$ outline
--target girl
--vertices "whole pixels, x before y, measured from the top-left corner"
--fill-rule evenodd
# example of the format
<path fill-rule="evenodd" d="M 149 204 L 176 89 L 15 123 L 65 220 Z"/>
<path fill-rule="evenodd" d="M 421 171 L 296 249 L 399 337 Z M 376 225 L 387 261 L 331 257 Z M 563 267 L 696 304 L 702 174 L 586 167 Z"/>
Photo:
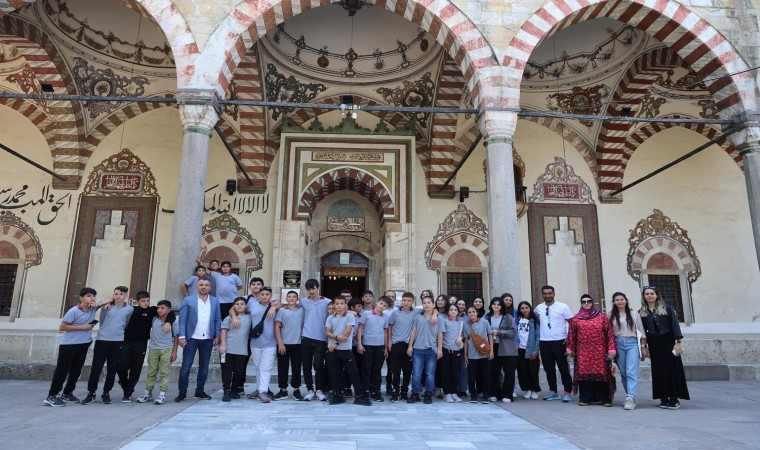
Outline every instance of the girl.
<path fill-rule="evenodd" d="M 502 401 L 506 403 L 512 402 L 514 398 L 515 373 L 518 363 L 517 343 L 516 338 L 517 331 L 514 319 L 511 315 L 502 313 L 506 308 L 502 299 L 495 296 L 491 301 L 486 319 L 491 326 L 494 343 L 493 348 L 495 359 L 491 364 L 491 383 L 492 387 L 490 401 Z M 499 382 L 502 369 L 504 373 L 504 380 L 503 385 Z"/>
<path fill-rule="evenodd" d="M 479 318 L 482 318 L 485 314 L 486 310 L 485 309 L 485 303 L 483 298 L 479 297 L 475 297 L 472 302 L 472 305 L 476 308 L 478 315 Z"/>
<path fill-rule="evenodd" d="M 465 351 L 465 355 L 468 373 L 468 379 L 470 395 L 470 403 L 478 403 L 478 392 L 482 395 L 480 401 L 485 404 L 491 404 L 488 395 L 491 389 L 490 368 L 491 361 L 494 357 L 493 348 L 493 338 L 490 325 L 487 321 L 483 320 L 478 317 L 478 310 L 474 305 L 467 309 L 468 322 L 464 328 L 468 343 Z M 488 354 L 481 354 L 476 347 L 475 341 L 478 336 L 488 341 L 490 348 Z M 477 381 L 480 376 L 483 381 L 482 385 L 478 385 Z"/>
<path fill-rule="evenodd" d="M 436 311 L 438 314 L 438 320 L 442 321 L 446 320 L 448 308 L 450 306 L 447 299 L 444 295 L 439 295 L 436 299 Z M 438 364 L 436 368 L 435 379 L 435 386 L 436 398 L 444 398 L 444 392 L 442 388 L 443 386 L 442 365 Z"/>
<path fill-rule="evenodd" d="M 639 353 L 637 331 L 641 334 L 641 353 L 644 357 L 648 356 L 645 333 L 640 315 L 633 314 L 629 306 L 627 297 L 622 292 L 615 292 L 613 296 L 614 307 L 609 316 L 617 348 L 617 363 L 620 373 L 622 384 L 626 393 L 626 399 L 624 405 L 625 410 L 634 410 L 636 405 L 635 400 L 639 369 Z"/>
<path fill-rule="evenodd" d="M 436 299 L 435 305 L 437 313 L 445 317 L 447 314 L 447 312 L 449 304 L 445 296 L 441 295 L 439 295 Z"/>
<path fill-rule="evenodd" d="M 300 391 L 302 364 L 301 335 L 304 318 L 304 311 L 298 304 L 298 293 L 290 290 L 286 295 L 286 306 L 278 310 L 275 317 L 275 336 L 278 348 L 277 360 L 279 392 L 272 398 L 276 400 L 285 399 L 289 396 L 287 391 L 288 381 L 288 373 L 289 367 L 291 372 L 291 386 L 293 390 L 293 397 L 297 400 L 303 400 Z"/>
<path fill-rule="evenodd" d="M 426 297 L 422 299 L 423 314 L 415 316 L 414 323 L 408 345 L 407 354 L 413 358 L 412 393 L 407 403 L 415 403 L 420 401 L 420 392 L 423 369 L 425 373 L 425 385 L 424 404 L 432 404 L 432 393 L 434 389 L 434 379 L 437 360 L 443 356 L 442 343 L 443 322 L 438 320 L 436 324 L 431 324 L 431 320 L 436 313 L 434 309 L 434 301 L 432 297 Z"/>
<path fill-rule="evenodd" d="M 468 381 L 468 373 L 466 367 L 466 358 L 462 357 L 460 365 L 460 374 L 459 391 L 458 396 L 462 398 L 466 397 L 467 393 Z M 466 302 L 462 299 L 456 299 L 456 297 L 452 297 L 456 301 L 452 304 L 456 304 L 459 312 L 459 320 L 466 324 L 468 321 L 466 310 L 467 309 Z"/>
<path fill-rule="evenodd" d="M 519 316 L 517 309 L 514 306 L 514 301 L 513 296 L 509 293 L 505 293 L 500 296 L 506 307 L 504 314 L 512 315 L 516 322 L 518 320 Z"/>
<path fill-rule="evenodd" d="M 458 308 L 459 312 L 459 317 L 466 321 L 467 314 L 466 313 L 467 306 L 465 301 L 462 299 L 458 299 L 454 302 Z"/>
<path fill-rule="evenodd" d="M 488 321 L 491 326 L 494 343 L 494 355 L 498 355 L 499 349 L 499 339 L 497 330 L 501 324 L 504 312 L 504 304 L 499 297 L 493 297 L 489 305 L 489 311 L 483 318 Z M 502 398 L 500 386 L 501 372 L 501 365 L 495 363 L 491 365 L 491 385 L 492 387 L 489 400 L 494 402 Z"/>
<path fill-rule="evenodd" d="M 441 369 L 444 398 L 447 403 L 462 402 L 462 400 L 457 394 L 459 385 L 460 369 L 461 361 L 463 357 L 463 336 L 462 332 L 464 323 L 458 319 L 458 308 L 454 305 L 449 305 L 447 315 L 438 319 L 443 323 L 443 356 L 439 365 L 437 366 Z"/>
<path fill-rule="evenodd" d="M 251 317 L 247 310 L 247 300 L 243 297 L 237 297 L 232 306 L 240 323 L 240 327 L 236 328 L 231 326 L 231 317 L 226 317 L 223 321 L 221 327 L 221 342 L 218 350 L 224 361 L 221 364 L 223 388 L 223 402 L 229 402 L 233 399 L 240 399 L 239 392 L 243 392 L 246 373 L 246 365 L 248 354 L 249 333 L 252 327 L 251 322 Z"/>
<path fill-rule="evenodd" d="M 681 408 L 679 399 L 690 399 L 681 358 L 683 351 L 681 340 L 683 338 L 675 311 L 671 307 L 666 305 L 655 287 L 645 286 L 642 292 L 642 303 L 639 312 L 641 316 L 646 335 L 651 363 L 653 398 L 660 399 L 660 408 L 673 409 Z"/>
<path fill-rule="evenodd" d="M 540 365 L 539 354 L 540 328 L 538 322 L 539 318 L 534 313 L 531 304 L 523 300 L 518 306 L 518 310 L 519 318 L 517 323 L 518 335 L 518 379 L 521 390 L 524 392 L 523 398 L 536 400 L 540 397 L 538 394 L 541 390 L 539 382 L 539 373 Z"/>

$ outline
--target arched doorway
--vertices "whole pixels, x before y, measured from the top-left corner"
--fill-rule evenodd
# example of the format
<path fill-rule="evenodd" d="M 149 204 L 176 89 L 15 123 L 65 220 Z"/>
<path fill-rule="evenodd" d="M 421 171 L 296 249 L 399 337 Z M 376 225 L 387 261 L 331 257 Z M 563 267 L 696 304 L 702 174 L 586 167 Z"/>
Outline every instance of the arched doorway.
<path fill-rule="evenodd" d="M 369 259 L 360 253 L 349 250 L 340 250 L 324 255 L 321 259 L 321 291 L 323 295 L 329 298 L 334 298 L 338 296 L 343 289 L 350 289 L 353 296 L 357 297 L 361 295 L 363 291 L 367 289 L 367 280 L 369 264 Z"/>

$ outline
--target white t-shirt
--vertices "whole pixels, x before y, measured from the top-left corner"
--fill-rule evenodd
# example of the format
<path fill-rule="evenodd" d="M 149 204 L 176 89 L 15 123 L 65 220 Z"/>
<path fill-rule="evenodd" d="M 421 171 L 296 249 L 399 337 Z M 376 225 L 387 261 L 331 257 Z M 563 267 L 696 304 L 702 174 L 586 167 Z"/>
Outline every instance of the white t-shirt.
<path fill-rule="evenodd" d="M 518 332 L 519 348 L 525 349 L 527 345 L 528 337 L 529 339 L 529 319 L 522 317 L 518 323 Z"/>
<path fill-rule="evenodd" d="M 547 305 L 543 303 L 535 307 L 534 313 L 539 316 L 540 330 L 540 341 L 557 341 L 567 339 L 568 327 L 566 320 L 572 319 L 574 315 L 566 304 L 555 300 L 552 305 L 548 308 L 548 315 L 547 312 Z"/>

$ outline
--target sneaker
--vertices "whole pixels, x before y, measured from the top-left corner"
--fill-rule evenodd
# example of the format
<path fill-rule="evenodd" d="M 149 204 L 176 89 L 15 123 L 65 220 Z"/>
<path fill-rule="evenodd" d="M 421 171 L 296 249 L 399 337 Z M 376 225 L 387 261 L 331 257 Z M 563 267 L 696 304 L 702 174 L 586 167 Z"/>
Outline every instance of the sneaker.
<path fill-rule="evenodd" d="M 532 391 L 526 391 L 523 396 L 524 399 L 530 399 L 532 394 Z"/>
<path fill-rule="evenodd" d="M 492 396 L 488 397 L 489 402 L 491 402 L 492 403 L 497 401 L 497 398 L 495 396 Z"/>
<path fill-rule="evenodd" d="M 510 399 L 505 397 L 505 398 L 502 399 L 502 402 L 505 403 L 510 403 L 513 401 Z"/>
<path fill-rule="evenodd" d="M 432 404 L 432 393 L 428 392 L 426 392 L 424 396 L 424 401 L 423 399 L 424 404 Z"/>
<path fill-rule="evenodd" d="M 659 408 L 667 409 L 668 404 L 668 400 L 662 399 L 659 405 Z"/>
<path fill-rule="evenodd" d="M 360 395 L 362 396 L 358 396 L 354 399 L 353 404 L 358 405 L 367 406 L 371 406 L 371 402 L 368 396 L 366 395 Z"/>
<path fill-rule="evenodd" d="M 258 399 L 259 397 L 259 392 L 256 390 L 246 396 L 247 399 Z"/>
<path fill-rule="evenodd" d="M 232 391 L 231 394 L 231 399 L 232 399 L 236 400 L 241 398 L 241 394 L 240 393 L 236 391 Z"/>
<path fill-rule="evenodd" d="M 436 394 L 436 398 L 442 399 L 444 395 L 443 392 L 442 388 L 436 388 L 435 390 Z"/>
<path fill-rule="evenodd" d="M 288 398 L 288 394 L 287 390 L 280 390 L 273 398 L 273 400 L 277 401 L 279 400 L 286 399 Z"/>
<path fill-rule="evenodd" d="M 345 397 L 353 397 L 353 392 L 351 388 L 345 388 L 343 391 L 344 398 Z"/>
<path fill-rule="evenodd" d="M 585 402 L 582 401 L 578 402 L 578 405 L 581 406 L 589 406 L 590 404 L 589 402 Z"/>
<path fill-rule="evenodd" d="M 454 403 L 454 400 L 452 394 L 445 394 L 444 399 L 446 403 Z"/>
<path fill-rule="evenodd" d="M 207 400 L 211 400 L 211 397 L 203 391 L 196 391 L 194 395 L 194 398 L 198 399 Z"/>
<path fill-rule="evenodd" d="M 453 399 L 455 403 L 459 403 L 463 402 L 463 399 L 461 398 L 456 394 L 451 394 Z"/>
<path fill-rule="evenodd" d="M 567 403 L 572 401 L 572 397 L 571 393 L 568 392 L 564 392 L 562 399 L 563 402 Z"/>
<path fill-rule="evenodd" d="M 612 407 L 612 403 L 610 402 L 604 402 L 603 401 L 602 406 L 607 407 Z"/>
<path fill-rule="evenodd" d="M 666 408 L 671 410 L 675 410 L 680 408 L 680 402 L 676 399 L 671 399 L 667 404 Z"/>
<path fill-rule="evenodd" d="M 166 401 L 166 393 L 164 392 L 160 392 L 160 393 L 157 397 L 154 402 L 155 405 L 160 405 L 165 403 Z"/>
<path fill-rule="evenodd" d="M 129 393 L 125 393 L 121 401 L 123 403 L 131 403 L 132 400 L 131 395 L 133 394 Z"/>
<path fill-rule="evenodd" d="M 384 400 L 384 398 L 382 394 L 378 392 L 371 395 L 371 399 L 378 402 L 383 402 Z"/>
<path fill-rule="evenodd" d="M 91 392 L 86 395 L 86 396 L 81 402 L 82 405 L 87 405 L 95 401 L 96 397 L 96 394 L 92 392 Z"/>
<path fill-rule="evenodd" d="M 110 396 L 110 394 L 106 393 L 105 393 L 101 395 L 101 400 L 103 404 L 111 404 L 112 402 Z"/>
<path fill-rule="evenodd" d="M 419 394 L 420 393 L 415 393 L 413 392 L 407 401 L 407 403 L 416 403 L 421 401 Z"/>
<path fill-rule="evenodd" d="M 406 392 L 402 392 L 399 398 L 400 401 L 407 401 L 408 399 L 408 393 Z"/>
<path fill-rule="evenodd" d="M 533 391 L 531 394 L 530 398 L 534 400 L 535 400 L 539 399 L 539 395 L 538 392 Z"/>
<path fill-rule="evenodd" d="M 315 393 L 312 389 L 308 390 L 306 394 L 303 398 L 304 401 L 311 401 L 315 399 Z"/>
<path fill-rule="evenodd" d="M 467 397 L 467 393 L 465 392 L 459 392 L 457 393 L 458 397 L 462 398 L 466 398 Z"/>
<path fill-rule="evenodd" d="M 477 395 L 471 395 L 470 398 L 470 403 L 478 403 L 478 399 Z"/>
<path fill-rule="evenodd" d="M 314 395 L 315 395 L 316 399 L 320 401 L 326 401 L 327 399 L 326 395 L 320 390 L 317 390 Z"/>
<path fill-rule="evenodd" d="M 634 410 L 636 406 L 636 404 L 635 400 L 631 397 L 627 397 L 624 404 L 624 410 Z"/>
<path fill-rule="evenodd" d="M 226 391 L 223 393 L 222 402 L 230 402 L 232 398 L 231 395 L 232 394 L 228 391 Z"/>
<path fill-rule="evenodd" d="M 152 392 L 147 391 L 137 399 L 137 403 L 145 403 L 153 400 L 152 396 Z"/>
<path fill-rule="evenodd" d="M 60 397 L 61 400 L 65 402 L 74 402 L 78 403 L 81 401 L 77 397 L 72 394 L 62 394 Z"/>
<path fill-rule="evenodd" d="M 329 405 L 336 405 L 340 404 L 345 403 L 345 397 L 342 395 L 335 395 L 328 401 Z"/>
<path fill-rule="evenodd" d="M 186 398 L 186 393 L 182 392 L 180 392 L 178 396 L 175 398 L 175 402 L 183 402 Z"/>
<path fill-rule="evenodd" d="M 300 389 L 295 389 L 292 395 L 295 400 L 299 401 L 303 401 L 304 399 L 303 395 L 301 394 Z"/>
<path fill-rule="evenodd" d="M 393 393 L 390 400 L 392 403 L 396 403 L 399 402 L 400 399 L 399 394 L 395 393 Z"/>
<path fill-rule="evenodd" d="M 44 403 L 52 407 L 61 407 L 65 406 L 65 403 L 59 397 L 55 396 L 48 396 L 44 401 Z"/>
<path fill-rule="evenodd" d="M 480 402 L 483 404 L 488 404 L 492 403 L 491 398 L 484 395 L 484 396 L 481 397 Z"/>
<path fill-rule="evenodd" d="M 549 401 L 556 400 L 560 399 L 560 397 L 556 392 L 550 391 L 549 390 L 549 394 L 543 397 L 543 400 Z"/>
<path fill-rule="evenodd" d="M 264 392 L 260 392 L 259 395 L 259 399 L 261 402 L 262 403 L 270 403 L 271 399 L 271 398 L 268 393 Z"/>

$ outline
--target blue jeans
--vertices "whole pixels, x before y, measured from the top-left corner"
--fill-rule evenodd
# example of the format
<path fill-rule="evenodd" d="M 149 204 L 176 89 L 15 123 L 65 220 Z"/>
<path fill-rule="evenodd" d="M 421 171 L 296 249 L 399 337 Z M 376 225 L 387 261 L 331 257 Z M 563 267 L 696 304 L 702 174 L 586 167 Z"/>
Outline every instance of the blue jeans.
<path fill-rule="evenodd" d="M 617 355 L 617 365 L 620 371 L 621 381 L 627 396 L 635 399 L 639 372 L 639 362 L 638 337 L 616 337 Z"/>
<path fill-rule="evenodd" d="M 191 338 L 187 338 L 187 344 L 183 350 L 183 359 L 178 384 L 178 389 L 180 393 L 186 393 L 188 388 L 190 371 L 197 351 L 199 355 L 198 369 L 196 385 L 196 391 L 203 391 L 208 374 L 209 363 L 213 346 L 213 340 L 209 339 L 200 340 Z"/>
<path fill-rule="evenodd" d="M 434 386 L 437 357 L 435 350 L 430 347 L 425 349 L 414 349 L 412 360 L 412 393 L 419 393 L 420 391 L 423 368 L 425 373 L 425 388 L 427 393 L 433 393 L 435 388 Z"/>

